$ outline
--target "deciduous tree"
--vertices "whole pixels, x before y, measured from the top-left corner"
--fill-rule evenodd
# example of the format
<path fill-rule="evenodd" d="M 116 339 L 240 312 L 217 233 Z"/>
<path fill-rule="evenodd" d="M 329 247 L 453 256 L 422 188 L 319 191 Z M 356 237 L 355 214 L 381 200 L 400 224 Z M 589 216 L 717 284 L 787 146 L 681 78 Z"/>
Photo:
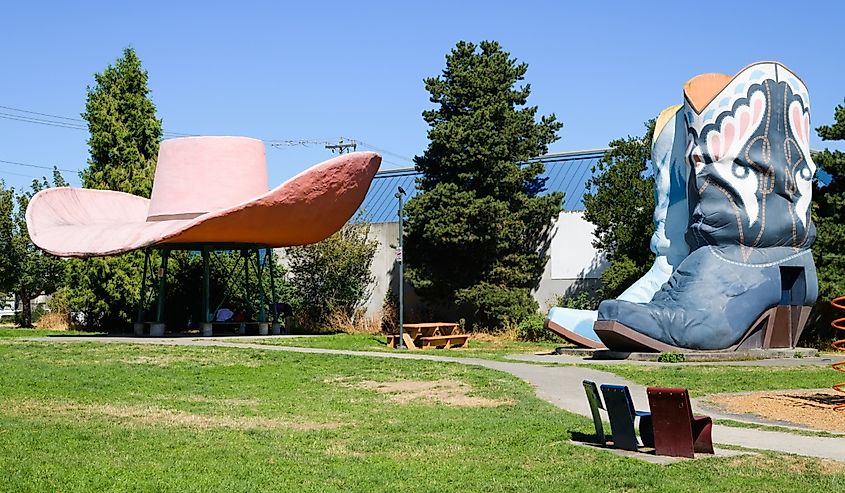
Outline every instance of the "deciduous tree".
<path fill-rule="evenodd" d="M 311 330 L 324 330 L 332 315 L 339 314 L 351 320 L 369 296 L 371 285 L 374 279 L 370 269 L 378 242 L 369 238 L 369 226 L 365 221 L 357 220 L 346 225 L 339 231 L 319 243 L 287 248 L 286 252 L 288 259 L 289 284 L 293 294 L 297 297 L 298 317 L 304 328 Z"/>
<path fill-rule="evenodd" d="M 32 196 L 39 191 L 50 186 L 46 179 L 33 181 L 29 191 L 15 193 L 14 189 L 6 189 L 0 182 L 0 249 L 0 268 L 2 272 L 0 280 L 0 291 L 14 294 L 21 303 L 21 312 L 17 319 L 18 325 L 31 328 L 33 321 L 30 301 L 42 294 L 50 294 L 60 287 L 63 277 L 63 262 L 59 259 L 43 252 L 31 242 L 26 223 L 25 214 L 27 206 Z M 58 171 L 54 169 L 53 186 L 67 185 Z"/>
<path fill-rule="evenodd" d="M 654 119 L 646 123 L 646 134 L 642 137 L 629 137 L 611 141 L 607 152 L 597 164 L 592 178 L 588 181 L 587 192 L 584 197 L 585 219 L 595 225 L 593 246 L 607 255 L 610 265 L 602 275 L 602 296 L 609 299 L 617 296 L 648 270 L 654 258 L 650 248 L 650 240 L 653 233 L 654 193 L 654 181 L 652 176 L 646 174 L 651 156 L 651 142 L 654 125 Z"/>

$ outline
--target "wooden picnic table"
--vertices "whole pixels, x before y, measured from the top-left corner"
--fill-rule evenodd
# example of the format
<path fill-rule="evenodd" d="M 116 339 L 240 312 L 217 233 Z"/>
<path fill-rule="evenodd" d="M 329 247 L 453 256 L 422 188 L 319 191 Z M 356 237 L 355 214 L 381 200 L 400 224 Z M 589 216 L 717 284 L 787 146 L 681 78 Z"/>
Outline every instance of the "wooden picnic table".
<path fill-rule="evenodd" d="M 447 322 L 433 322 L 427 323 L 403 324 L 404 334 L 403 340 L 406 346 L 410 349 L 416 349 L 442 346 L 446 348 L 454 346 L 465 346 L 469 337 L 469 334 L 461 334 L 459 323 Z M 399 334 L 388 334 L 387 339 L 388 347 L 394 348 L 399 338 Z"/>

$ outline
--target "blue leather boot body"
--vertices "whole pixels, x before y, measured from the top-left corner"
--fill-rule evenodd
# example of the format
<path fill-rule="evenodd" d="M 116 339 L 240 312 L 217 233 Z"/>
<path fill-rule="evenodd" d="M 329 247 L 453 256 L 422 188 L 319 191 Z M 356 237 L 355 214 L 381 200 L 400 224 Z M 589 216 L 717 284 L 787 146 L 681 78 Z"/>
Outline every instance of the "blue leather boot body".
<path fill-rule="evenodd" d="M 734 77 L 709 74 L 692 79 L 685 87 L 684 119 L 687 129 L 686 159 L 690 167 L 688 198 L 691 218 L 685 238 L 692 252 L 682 261 L 668 281 L 649 303 L 630 303 L 614 300 L 601 302 L 595 330 L 608 348 L 622 351 L 649 348 L 725 349 L 740 345 L 770 309 L 779 306 L 800 308 L 771 313 L 759 347 L 796 343 L 807 314 L 817 295 L 817 277 L 810 249 L 816 233 L 810 217 L 812 179 L 815 169 L 809 150 L 809 108 L 806 88 L 798 78 L 779 63 L 763 62 L 747 67 Z"/>

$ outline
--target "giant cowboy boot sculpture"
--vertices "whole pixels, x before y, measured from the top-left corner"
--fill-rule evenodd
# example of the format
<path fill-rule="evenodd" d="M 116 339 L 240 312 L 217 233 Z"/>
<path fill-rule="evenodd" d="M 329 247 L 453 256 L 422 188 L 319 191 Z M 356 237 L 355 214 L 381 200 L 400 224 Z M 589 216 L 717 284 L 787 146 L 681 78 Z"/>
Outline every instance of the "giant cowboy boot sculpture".
<path fill-rule="evenodd" d="M 669 278 L 674 270 L 687 255 L 689 249 L 684 237 L 689 221 L 689 213 L 687 201 L 687 166 L 684 158 L 686 129 L 681 111 L 682 104 L 663 109 L 656 121 L 652 143 L 652 164 L 655 181 L 654 189 L 655 199 L 654 222 L 655 228 L 650 247 L 657 257 L 649 271 L 620 295 L 617 299 L 635 303 L 647 303 Z M 585 347 L 598 348 L 604 347 L 592 327 L 598 316 L 598 311 L 555 307 L 549 311 L 546 324 L 548 328 L 568 341 Z"/>
<path fill-rule="evenodd" d="M 690 167 L 688 196 L 691 214 L 686 239 L 691 251 L 649 303 L 635 303 L 613 300 L 602 302 L 594 329 L 609 349 L 624 351 L 666 351 L 681 348 L 704 350 L 795 346 L 819 291 L 810 247 L 816 235 L 810 216 L 812 180 L 815 169 L 809 150 L 809 102 L 806 88 L 799 78 L 779 63 L 763 62 L 748 66 L 733 77 L 719 74 L 700 75 L 686 83 L 683 115 L 687 131 L 686 159 Z"/>

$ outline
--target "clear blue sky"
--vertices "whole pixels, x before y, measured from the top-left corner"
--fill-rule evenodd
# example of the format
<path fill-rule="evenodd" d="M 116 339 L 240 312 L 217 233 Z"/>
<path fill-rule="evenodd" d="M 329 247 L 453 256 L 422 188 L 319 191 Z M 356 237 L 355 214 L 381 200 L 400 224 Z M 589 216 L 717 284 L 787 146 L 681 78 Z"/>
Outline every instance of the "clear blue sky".
<path fill-rule="evenodd" d="M 526 79 L 533 86 L 529 103 L 538 105 L 542 114 L 555 113 L 564 126 L 552 151 L 602 147 L 616 137 L 642 134 L 642 124 L 666 106 L 682 102 L 682 85 L 691 77 L 704 72 L 734 73 L 754 60 L 780 60 L 803 78 L 810 90 L 813 126 L 832 122 L 833 108 L 845 100 L 845 68 L 842 51 L 845 8 L 843 2 L 723 2 L 513 2 L 452 0 L 417 2 L 158 2 L 6 2 L 0 31 L 0 105 L 77 119 L 84 108 L 86 86 L 129 45 L 135 48 L 149 74 L 153 99 L 166 131 L 210 135 L 246 135 L 268 140 L 354 138 L 386 151 L 384 168 L 411 164 L 406 159 L 423 152 L 428 139 L 421 112 L 431 106 L 421 80 L 442 71 L 445 55 L 457 41 L 497 40 L 515 57 L 530 64 Z M 87 131 L 13 121 L 0 114 L 0 160 L 80 169 L 85 166 Z M 321 146 L 267 149 L 271 186 L 330 156 Z M 44 171 L 0 162 L 0 177 L 13 186 L 22 186 Z M 79 184 L 79 177 L 66 173 L 72 184 Z M 1 114 L 21 114 L 0 107 Z M 816 137 L 813 148 L 824 146 Z"/>

